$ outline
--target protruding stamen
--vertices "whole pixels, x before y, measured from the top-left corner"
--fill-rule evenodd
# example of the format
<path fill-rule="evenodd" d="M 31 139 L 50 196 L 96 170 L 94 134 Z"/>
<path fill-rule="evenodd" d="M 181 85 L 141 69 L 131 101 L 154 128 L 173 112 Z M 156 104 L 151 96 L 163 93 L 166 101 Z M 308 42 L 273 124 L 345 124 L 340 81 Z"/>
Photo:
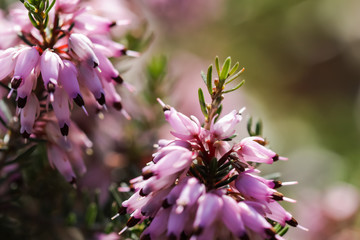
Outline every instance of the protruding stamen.
<path fill-rule="evenodd" d="M 120 235 L 125 232 L 128 228 L 127 226 L 123 228 L 118 234 L 119 235 Z"/>
<path fill-rule="evenodd" d="M 296 201 L 297 200 L 293 199 L 287 197 L 283 197 L 283 200 L 291 203 L 296 203 Z"/>
<path fill-rule="evenodd" d="M 165 104 L 160 98 L 157 98 L 157 100 L 163 108 L 163 110 L 164 112 L 170 110 L 170 106 Z"/>
<path fill-rule="evenodd" d="M 84 105 L 81 107 L 86 115 L 89 116 L 89 115 Z"/>
<path fill-rule="evenodd" d="M 9 93 L 8 92 L 7 98 L 9 99 L 14 91 L 14 89 L 12 87 Z"/>
<path fill-rule="evenodd" d="M 131 116 L 123 109 L 122 108 L 121 112 L 123 115 L 127 120 L 131 120 Z"/>
<path fill-rule="evenodd" d="M 120 214 L 118 213 L 116 214 L 112 217 L 111 216 L 111 220 L 113 220 L 120 216 Z"/>
<path fill-rule="evenodd" d="M 285 186 L 298 184 L 298 181 L 291 181 L 287 182 L 282 182 L 282 184 L 280 185 Z"/>

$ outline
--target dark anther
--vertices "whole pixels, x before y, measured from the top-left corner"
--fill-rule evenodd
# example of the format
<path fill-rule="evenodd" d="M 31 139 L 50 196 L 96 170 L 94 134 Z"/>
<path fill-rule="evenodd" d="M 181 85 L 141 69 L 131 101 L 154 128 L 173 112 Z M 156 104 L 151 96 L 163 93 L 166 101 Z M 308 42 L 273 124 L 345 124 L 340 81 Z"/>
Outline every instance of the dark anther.
<path fill-rule="evenodd" d="M 28 139 L 30 136 L 30 134 L 25 131 L 21 134 L 23 136 L 21 137 Z"/>
<path fill-rule="evenodd" d="M 280 160 L 279 159 L 279 155 L 277 154 L 272 158 L 273 160 L 274 161 Z"/>
<path fill-rule="evenodd" d="M 74 98 L 73 99 L 73 100 L 77 105 L 81 107 L 84 106 L 84 101 L 80 94 L 76 94 L 78 95 Z"/>
<path fill-rule="evenodd" d="M 141 219 L 140 218 L 138 219 L 134 217 L 131 217 L 127 222 L 127 224 L 126 224 L 128 228 L 135 226 Z"/>
<path fill-rule="evenodd" d="M 19 87 L 22 81 L 22 78 L 16 79 L 18 78 L 15 78 L 11 80 L 11 88 L 16 89 Z"/>
<path fill-rule="evenodd" d="M 261 140 L 253 140 L 263 146 L 267 145 L 266 144 L 266 142 Z"/>
<path fill-rule="evenodd" d="M 145 194 L 143 191 L 143 190 L 142 188 L 139 193 L 140 196 L 147 196 L 149 194 Z"/>
<path fill-rule="evenodd" d="M 100 65 L 96 62 L 93 62 L 93 68 L 99 67 L 97 66 Z"/>
<path fill-rule="evenodd" d="M 162 207 L 165 209 L 171 206 L 168 202 L 167 199 L 165 199 L 162 204 Z"/>
<path fill-rule="evenodd" d="M 203 232 L 203 228 L 199 226 L 200 227 L 198 227 L 194 229 L 194 233 L 193 234 L 198 236 L 199 235 Z"/>
<path fill-rule="evenodd" d="M 19 97 L 17 101 L 17 104 L 18 108 L 24 108 L 24 107 L 26 104 L 27 100 L 27 96 L 26 96 L 23 98 Z"/>
<path fill-rule="evenodd" d="M 164 112 L 170 110 L 172 108 L 168 105 L 165 105 L 163 108 L 163 110 Z"/>
<path fill-rule="evenodd" d="M 267 228 L 266 227 L 265 232 L 268 236 L 273 237 L 276 235 L 276 232 L 274 228 Z"/>
<path fill-rule="evenodd" d="M 174 234 L 172 232 L 168 238 L 168 240 L 177 240 L 177 236 Z"/>
<path fill-rule="evenodd" d="M 69 183 L 72 185 L 76 184 L 77 182 L 75 177 L 72 177 L 72 179 Z"/>
<path fill-rule="evenodd" d="M 143 179 L 146 180 L 153 176 L 154 175 L 153 172 L 149 171 L 146 171 L 142 173 Z"/>
<path fill-rule="evenodd" d="M 190 238 L 185 234 L 185 233 L 183 230 L 180 236 L 180 240 L 186 240 Z"/>
<path fill-rule="evenodd" d="M 250 240 L 249 236 L 245 233 L 240 237 L 240 240 Z"/>
<path fill-rule="evenodd" d="M 274 189 L 278 188 L 282 186 L 282 182 L 281 181 L 273 180 L 274 185 Z"/>
<path fill-rule="evenodd" d="M 120 84 L 122 84 L 124 82 L 123 78 L 119 75 L 116 77 L 111 78 L 116 82 Z"/>
<path fill-rule="evenodd" d="M 151 240 L 150 234 L 146 234 L 146 235 L 141 236 L 140 240 Z"/>
<path fill-rule="evenodd" d="M 283 199 L 283 194 L 278 192 L 274 192 L 272 195 L 272 198 L 277 201 L 282 201 Z"/>
<path fill-rule="evenodd" d="M 127 49 L 125 48 L 121 50 L 121 54 L 124 55 L 128 54 L 127 53 Z"/>
<path fill-rule="evenodd" d="M 120 102 L 114 102 L 113 105 L 114 108 L 119 111 L 122 109 L 122 103 Z"/>
<path fill-rule="evenodd" d="M 63 127 L 61 129 L 60 127 L 61 133 L 63 136 L 67 136 L 69 131 L 69 128 L 67 124 L 65 123 Z"/>
<path fill-rule="evenodd" d="M 298 222 L 293 218 L 291 219 L 286 221 L 287 224 L 293 227 L 294 227 L 298 226 Z"/>
<path fill-rule="evenodd" d="M 97 100 L 100 105 L 104 105 L 105 103 L 105 97 L 103 93 L 102 92 L 100 98 L 97 99 Z"/>
<path fill-rule="evenodd" d="M 125 215 L 127 210 L 127 208 L 122 206 L 121 206 L 119 210 L 118 211 L 119 214 L 121 215 Z"/>
<path fill-rule="evenodd" d="M 55 90 L 55 85 L 53 83 L 49 82 L 47 85 L 47 88 L 48 92 L 54 92 Z"/>
<path fill-rule="evenodd" d="M 113 21 L 109 26 L 110 28 L 116 26 L 116 21 Z"/>

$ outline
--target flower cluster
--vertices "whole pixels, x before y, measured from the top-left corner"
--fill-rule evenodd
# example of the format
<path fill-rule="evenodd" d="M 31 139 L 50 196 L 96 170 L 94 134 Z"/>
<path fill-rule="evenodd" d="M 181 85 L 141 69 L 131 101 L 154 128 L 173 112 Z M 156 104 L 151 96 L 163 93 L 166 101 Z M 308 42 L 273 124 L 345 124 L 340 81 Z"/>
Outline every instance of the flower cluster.
<path fill-rule="evenodd" d="M 69 163 L 70 155 L 81 156 L 81 150 L 72 136 L 71 131 L 81 132 L 70 119 L 70 107 L 75 103 L 88 115 L 86 107 L 91 110 L 90 114 L 109 107 L 119 110 L 128 118 L 128 114 L 122 107 L 121 96 L 116 92 L 115 84 L 125 84 L 122 78 L 109 59 L 126 55 L 136 56 L 137 52 L 129 51 L 122 45 L 111 40 L 110 30 L 114 27 L 120 25 L 128 24 L 128 21 L 112 21 L 106 18 L 94 15 L 91 9 L 81 4 L 79 0 L 59 0 L 51 2 L 44 0 L 23 1 L 22 7 L 10 10 L 8 30 L 3 29 L 11 43 L 4 49 L 0 50 L 0 62 L 2 66 L 0 73 L 0 82 L 9 87 L 8 99 L 16 92 L 17 113 L 20 117 L 20 133 L 25 138 L 37 138 L 42 137 L 50 142 L 53 147 L 48 148 L 50 161 L 60 170 L 65 163 L 69 172 L 73 172 Z M 59 134 L 65 137 L 64 144 L 51 140 Z M 56 158 L 60 158 L 65 162 L 61 163 Z M 55 122 L 58 128 L 53 127 Z M 85 146 L 91 146 L 88 142 Z"/>
<path fill-rule="evenodd" d="M 287 160 L 266 147 L 266 142 L 261 136 L 253 136 L 247 137 L 238 142 L 232 142 L 237 124 L 242 120 L 242 110 L 231 112 L 217 120 L 219 107 L 223 98 L 224 88 L 225 83 L 232 71 L 224 64 L 223 68 L 228 73 L 222 74 L 218 69 L 220 78 L 215 80 L 215 88 L 209 87 L 212 99 L 211 105 L 203 105 L 203 93 L 199 89 L 199 97 L 205 117 L 205 126 L 201 125 L 200 121 L 194 116 L 188 117 L 163 103 L 159 100 L 164 110 L 165 117 L 173 129 L 172 135 L 177 137 L 173 140 L 159 140 L 157 152 L 153 154 L 153 159 L 142 170 L 142 175 L 132 180 L 131 187 L 135 192 L 128 200 L 124 201 L 117 215 L 131 214 L 126 226 L 120 233 L 147 219 L 151 222 L 141 235 L 141 239 L 263 239 L 282 239 L 281 235 L 271 222 L 277 222 L 280 228 L 286 225 L 303 228 L 297 222 L 279 203 L 280 201 L 296 202 L 276 190 L 280 187 L 297 183 L 291 182 L 283 183 L 277 180 L 265 179 L 259 175 L 260 171 L 255 167 L 259 164 L 271 164 L 279 160 Z M 210 69 L 208 76 L 212 74 Z"/>

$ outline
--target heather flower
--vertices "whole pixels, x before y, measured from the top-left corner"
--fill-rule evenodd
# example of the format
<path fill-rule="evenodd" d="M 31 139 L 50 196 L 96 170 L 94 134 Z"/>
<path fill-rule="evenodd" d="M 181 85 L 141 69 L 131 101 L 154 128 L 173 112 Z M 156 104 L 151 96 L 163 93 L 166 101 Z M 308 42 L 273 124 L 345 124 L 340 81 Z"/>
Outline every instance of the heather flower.
<path fill-rule="evenodd" d="M 127 20 L 119 21 L 93 15 L 87 7 L 80 1 L 57 0 L 54 5 L 46 1 L 26 1 L 11 10 L 7 19 L 2 13 L 0 19 L 6 29 L 1 29 L 1 33 L 7 34 L 7 38 L 13 39 L 10 45 L 0 45 L 0 58 L 1 69 L 0 74 L 0 81 L 4 84 L 9 86 L 8 99 L 16 94 L 17 114 L 20 118 L 20 132 L 24 138 L 40 138 L 49 141 L 48 150 L 50 162 L 70 181 L 75 177 L 72 170 L 74 163 L 80 163 L 80 174 L 84 172 L 81 153 L 83 149 L 81 142 L 73 141 L 74 136 L 72 131 L 83 134 L 71 121 L 72 101 L 82 108 L 86 115 L 93 114 L 102 109 L 113 108 L 120 111 L 127 119 L 129 116 L 122 106 L 122 100 L 116 89 L 116 85 L 125 83 L 123 79 L 108 58 L 126 55 L 127 51 L 124 46 L 111 40 L 110 36 L 113 26 L 127 24 Z M 67 144 L 58 144 L 59 139 L 53 140 L 59 134 Z M 88 113 L 86 107 L 94 111 Z M 139 55 L 129 51 L 132 56 Z M 71 152 L 66 146 L 71 145 Z M 48 127 L 51 120 L 51 128 Z"/>
<path fill-rule="evenodd" d="M 277 160 L 287 160 L 266 147 L 267 143 L 262 137 L 253 135 L 249 130 L 250 137 L 246 137 L 239 141 L 234 140 L 235 129 L 238 123 L 242 120 L 241 111 L 234 110 L 217 120 L 221 109 L 221 102 L 225 93 L 236 90 L 242 83 L 233 89 L 225 90 L 224 85 L 228 82 L 234 80 L 239 74 L 225 72 L 230 70 L 230 62 L 228 58 L 222 69 L 217 65 L 219 78 L 214 81 L 215 87 L 211 87 L 213 82 L 207 81 L 208 89 L 212 99 L 212 103 L 206 105 L 201 88 L 199 92 L 199 99 L 204 115 L 204 125 L 195 117 L 188 117 L 159 100 L 163 108 L 165 117 L 174 130 L 170 133 L 176 138 L 174 140 L 159 140 L 157 151 L 153 154 L 153 159 L 142 169 L 142 175 L 130 181 L 131 187 L 135 192 L 128 200 L 124 201 L 117 215 L 131 214 L 127 225 L 120 233 L 131 227 L 148 219 L 150 223 L 141 235 L 141 239 L 271 239 L 283 239 L 281 229 L 286 229 L 287 225 L 307 230 L 300 226 L 290 213 L 285 210 L 279 202 L 284 201 L 295 203 L 293 199 L 286 197 L 277 190 L 282 186 L 296 184 L 297 182 L 283 182 L 273 179 L 267 179 L 260 176 L 261 171 L 256 168 L 259 163 L 273 164 Z M 212 67 L 210 67 L 208 73 L 210 78 Z"/>

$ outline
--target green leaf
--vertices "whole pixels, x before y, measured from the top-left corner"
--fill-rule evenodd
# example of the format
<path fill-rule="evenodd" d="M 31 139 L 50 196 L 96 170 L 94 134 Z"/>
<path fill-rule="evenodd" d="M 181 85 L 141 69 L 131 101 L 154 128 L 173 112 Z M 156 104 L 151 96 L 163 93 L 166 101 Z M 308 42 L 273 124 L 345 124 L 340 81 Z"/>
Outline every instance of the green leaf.
<path fill-rule="evenodd" d="M 207 76 L 206 84 L 208 89 L 209 94 L 212 95 L 212 65 L 210 65 L 208 69 Z"/>
<path fill-rule="evenodd" d="M 229 76 L 233 75 L 235 73 L 239 66 L 239 62 L 237 62 L 231 69 L 229 72 Z"/>
<path fill-rule="evenodd" d="M 92 202 L 91 202 L 88 207 L 86 211 L 85 220 L 86 221 L 86 225 L 90 227 L 95 223 L 97 215 L 98 209 L 96 205 L 96 203 Z"/>
<path fill-rule="evenodd" d="M 218 75 L 220 78 L 220 70 L 219 59 L 217 55 L 215 59 L 215 64 Z"/>
<path fill-rule="evenodd" d="M 246 68 L 242 68 L 241 70 L 234 75 L 231 76 L 226 83 L 227 84 L 231 83 L 233 81 L 241 75 L 241 73 L 243 73 L 245 69 Z"/>
<path fill-rule="evenodd" d="M 247 130 L 250 136 L 254 136 L 254 133 L 251 128 L 252 128 L 252 117 L 250 117 L 247 123 Z"/>
<path fill-rule="evenodd" d="M 31 12 L 33 13 L 37 13 L 38 12 L 37 8 L 33 5 L 27 2 L 24 2 L 24 6 Z"/>
<path fill-rule="evenodd" d="M 201 110 L 206 118 L 207 116 L 208 118 L 208 114 L 205 101 L 203 92 L 201 88 L 199 88 L 198 93 L 199 101 L 201 109 Z"/>
<path fill-rule="evenodd" d="M 210 162 L 210 172 L 213 174 L 215 174 L 217 169 L 218 161 L 217 163 L 217 158 L 215 157 L 213 157 Z"/>
<path fill-rule="evenodd" d="M 201 76 L 205 84 L 206 86 L 207 84 L 207 77 L 203 71 L 201 71 Z"/>
<path fill-rule="evenodd" d="M 33 145 L 35 146 L 32 146 L 26 150 L 22 153 L 20 154 L 14 159 L 10 161 L 4 163 L 4 165 L 8 165 L 19 162 L 25 159 L 28 159 L 30 155 L 34 152 L 38 145 Z"/>
<path fill-rule="evenodd" d="M 39 8 L 40 12 L 44 12 L 43 11 L 45 7 L 45 2 L 43 1 L 41 1 L 39 5 Z"/>
<path fill-rule="evenodd" d="M 222 105 L 220 105 L 216 112 L 217 115 L 214 121 L 214 122 L 218 122 L 217 121 L 221 114 L 222 110 Z"/>
<path fill-rule="evenodd" d="M 222 67 L 221 72 L 219 78 L 220 82 L 225 81 L 227 79 L 229 72 L 231 63 L 231 59 L 229 56 L 225 61 Z"/>
<path fill-rule="evenodd" d="M 225 95 L 225 93 L 229 93 L 234 91 L 240 88 L 245 82 L 245 80 L 242 80 L 240 83 L 233 88 L 229 90 L 223 92 Z"/>
<path fill-rule="evenodd" d="M 30 11 L 28 14 L 30 20 L 34 27 L 39 28 L 38 22 L 35 20 Z"/>
<path fill-rule="evenodd" d="M 225 180 L 215 185 L 215 188 L 219 188 L 229 184 L 230 183 L 235 180 L 238 176 L 239 175 L 236 175 L 232 176 L 232 177 Z"/>
<path fill-rule="evenodd" d="M 289 227 L 287 226 L 285 227 L 278 232 L 278 233 L 280 236 L 284 236 L 287 232 L 289 229 Z"/>
<path fill-rule="evenodd" d="M 51 9 L 52 9 L 56 2 L 56 0 L 53 0 L 48 8 L 46 9 L 45 13 L 48 14 Z"/>
<path fill-rule="evenodd" d="M 30 11 L 28 14 L 28 15 L 31 22 L 35 28 L 39 28 L 38 22 L 35 20 Z"/>
<path fill-rule="evenodd" d="M 255 132 L 256 136 L 261 136 L 262 134 L 262 123 L 260 119 L 256 124 L 255 128 Z"/>

